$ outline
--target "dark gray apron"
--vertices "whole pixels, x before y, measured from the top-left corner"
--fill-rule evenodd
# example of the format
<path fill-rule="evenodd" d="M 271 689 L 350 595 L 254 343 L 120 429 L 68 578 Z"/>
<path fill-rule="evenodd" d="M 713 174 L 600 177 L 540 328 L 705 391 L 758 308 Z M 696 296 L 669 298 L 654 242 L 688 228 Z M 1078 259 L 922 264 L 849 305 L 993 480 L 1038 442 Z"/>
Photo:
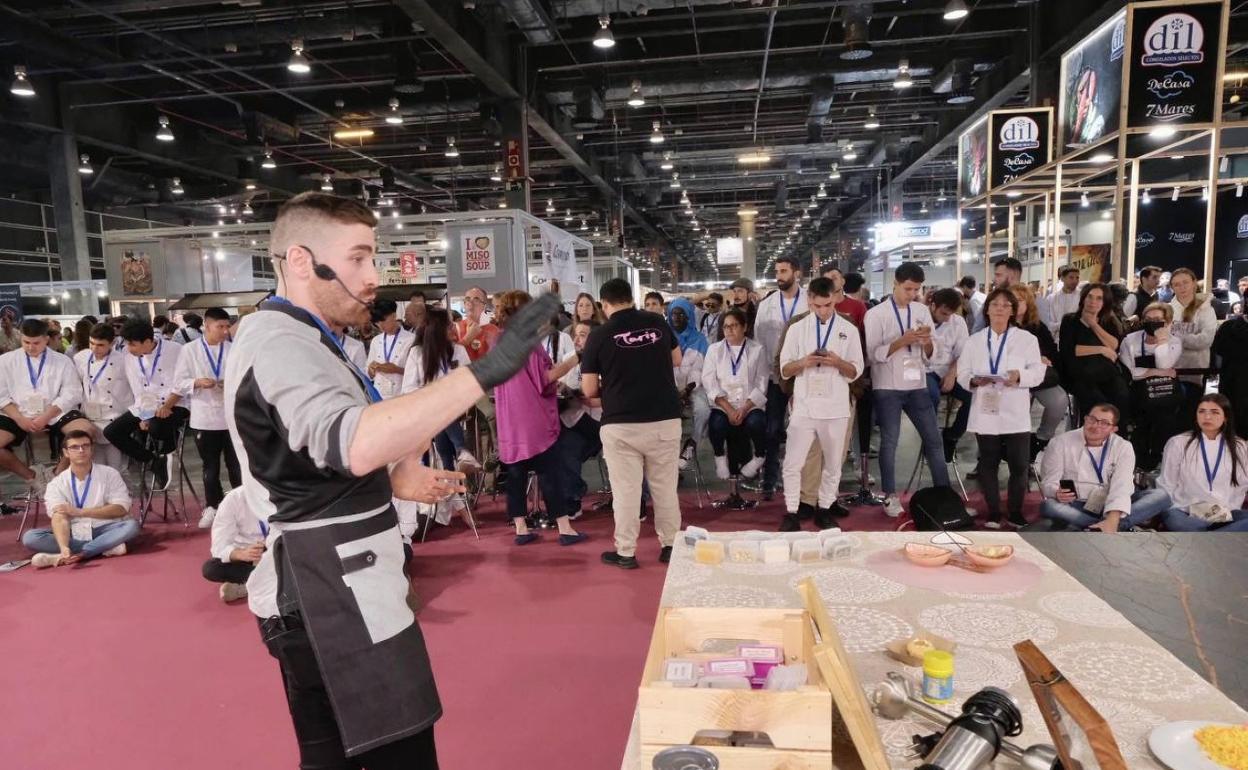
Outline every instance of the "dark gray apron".
<path fill-rule="evenodd" d="M 284 531 L 276 541 L 274 557 L 278 578 L 278 602 L 283 616 L 297 608 L 315 653 L 347 756 L 355 755 L 426 730 L 442 713 L 424 640 L 407 598 L 412 586 L 403 569 L 404 555 L 395 509 L 391 506 L 365 520 Z"/>

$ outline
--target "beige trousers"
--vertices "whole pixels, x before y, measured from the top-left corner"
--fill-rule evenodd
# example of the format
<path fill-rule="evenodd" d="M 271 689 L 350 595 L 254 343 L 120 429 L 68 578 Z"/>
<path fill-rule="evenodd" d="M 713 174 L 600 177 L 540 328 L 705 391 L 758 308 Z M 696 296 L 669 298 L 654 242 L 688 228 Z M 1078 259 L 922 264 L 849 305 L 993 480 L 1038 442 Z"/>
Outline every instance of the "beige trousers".
<path fill-rule="evenodd" d="M 681 421 L 677 419 L 643 423 L 621 423 L 602 425 L 600 434 L 613 497 L 616 552 L 621 556 L 634 556 L 640 531 L 639 518 L 643 477 L 648 480 L 653 503 L 655 527 L 661 546 L 671 546 L 681 526 L 681 515 L 677 493 L 678 467 L 681 433 Z"/>
<path fill-rule="evenodd" d="M 822 479 L 823 457 L 820 443 L 817 441 L 812 443 L 805 462 L 801 469 L 800 484 L 800 503 L 814 506 L 818 506 L 818 494 Z M 854 430 L 856 413 L 856 401 L 851 399 L 850 416 L 847 421 L 844 441 L 841 445 L 842 449 L 839 463 L 843 466 L 851 441 L 855 440 Z"/>

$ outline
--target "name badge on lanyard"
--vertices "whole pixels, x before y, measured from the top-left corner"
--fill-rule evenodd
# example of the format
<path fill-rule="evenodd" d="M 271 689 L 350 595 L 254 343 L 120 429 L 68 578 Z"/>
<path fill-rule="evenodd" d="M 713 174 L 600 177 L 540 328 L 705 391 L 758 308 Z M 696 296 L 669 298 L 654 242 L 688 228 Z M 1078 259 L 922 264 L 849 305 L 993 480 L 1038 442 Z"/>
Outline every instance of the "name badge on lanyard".
<path fill-rule="evenodd" d="M 1208 454 L 1205 445 L 1205 441 L 1202 435 L 1200 445 L 1205 474 L 1208 484 L 1209 493 L 1213 493 L 1214 482 L 1218 473 L 1223 457 L 1226 444 L 1225 438 L 1220 438 L 1216 459 L 1211 469 Z"/>
<path fill-rule="evenodd" d="M 93 478 L 93 472 L 89 473 L 80 494 L 77 485 L 77 478 L 71 470 L 70 474 L 71 486 L 71 493 L 75 509 L 81 511 L 86 508 L 87 501 Z M 91 521 L 86 518 L 75 517 L 71 522 L 71 538 L 79 540 L 91 540 L 93 535 Z"/>
<path fill-rule="evenodd" d="M 739 406 L 745 402 L 745 384 L 739 374 L 740 367 L 748 344 L 743 342 L 741 348 L 734 358 L 730 347 L 725 343 L 729 356 L 732 377 L 725 385 L 727 400 L 735 406 Z"/>
<path fill-rule="evenodd" d="M 30 393 L 23 395 L 19 400 L 19 409 L 26 417 L 35 417 L 43 413 L 47 406 L 48 398 L 38 390 L 48 355 L 46 348 L 41 355 L 37 372 L 32 364 L 29 356 L 24 356 L 28 372 L 31 389 Z"/>
<path fill-rule="evenodd" d="M 1105 486 L 1104 471 L 1111 439 L 1107 437 L 1106 442 L 1102 445 L 1099 462 L 1095 458 L 1090 449 L 1085 449 L 1098 481 L 1099 487 L 1092 491 L 1084 505 L 1085 511 L 1092 514 L 1100 514 L 1103 510 L 1107 495 Z"/>
<path fill-rule="evenodd" d="M 795 313 L 798 302 L 800 298 L 801 290 L 799 287 L 793 299 L 791 307 L 786 309 L 784 297 L 783 293 L 778 293 L 778 297 L 783 325 L 787 325 L 793 314 Z"/>
<path fill-rule="evenodd" d="M 108 368 L 109 358 L 105 358 L 99 370 L 92 375 L 92 364 L 95 359 L 93 354 L 88 356 L 86 366 L 88 390 L 88 399 L 84 405 L 85 416 L 91 420 L 103 420 L 107 407 L 111 405 L 111 396 L 107 391 L 103 391 L 97 386 L 101 377 Z"/>
<path fill-rule="evenodd" d="M 833 367 L 819 365 L 813 369 L 807 369 L 804 373 L 808 376 L 807 387 L 807 395 L 811 398 L 829 398 L 832 394 L 832 381 Z M 826 335 L 821 334 L 822 321 L 816 317 L 816 352 L 825 351 L 832 334 L 836 319 L 834 314 L 829 321 Z"/>
<path fill-rule="evenodd" d="M 217 357 L 215 361 L 209 347 L 201 336 L 200 340 L 211 371 L 212 371 L 214 380 L 220 385 L 222 381 L 222 371 L 224 359 L 224 342 L 219 343 L 218 348 Z"/>
<path fill-rule="evenodd" d="M 921 382 L 924 377 L 923 367 L 919 357 L 915 355 L 913 345 L 907 345 L 907 353 L 902 359 L 902 374 L 904 382 Z M 905 325 L 902 324 L 900 313 L 894 298 L 889 297 L 901 335 L 903 335 L 912 328 L 912 307 L 907 304 L 907 315 Z"/>
<path fill-rule="evenodd" d="M 151 374 L 147 371 L 143 355 L 138 356 L 138 365 L 143 376 L 144 391 L 139 397 L 138 402 L 140 419 L 149 420 L 153 418 L 159 405 L 159 398 L 157 394 L 150 392 L 152 380 L 158 370 L 158 366 L 163 350 L 163 342 L 157 344 L 153 360 Z"/>
<path fill-rule="evenodd" d="M 999 415 L 1002 390 L 1001 384 L 994 383 L 986 388 L 979 388 L 979 392 L 982 414 L 993 416 Z M 994 376 L 998 374 L 1008 338 L 1008 327 L 999 340 L 999 346 L 994 358 L 991 340 L 992 333 L 991 329 L 987 329 L 987 339 L 988 361 L 990 373 Z"/>

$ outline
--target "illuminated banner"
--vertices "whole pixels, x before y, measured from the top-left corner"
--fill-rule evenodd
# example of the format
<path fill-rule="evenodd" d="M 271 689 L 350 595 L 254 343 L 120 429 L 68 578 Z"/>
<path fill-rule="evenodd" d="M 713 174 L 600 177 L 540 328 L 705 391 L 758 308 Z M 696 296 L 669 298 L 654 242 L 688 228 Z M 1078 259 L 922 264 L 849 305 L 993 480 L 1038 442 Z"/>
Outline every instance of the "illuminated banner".
<path fill-rule="evenodd" d="M 990 122 L 991 160 L 989 167 L 990 176 L 989 185 L 993 189 L 1047 163 L 1051 158 L 1051 129 L 1052 111 L 1046 108 L 1023 110 L 997 111 L 992 113 Z"/>
<path fill-rule="evenodd" d="M 1221 2 L 1168 6 L 1133 7 L 1128 106 L 1128 126 L 1135 127 L 1167 125 L 1175 127 L 1212 122 L 1214 118 L 1219 60 L 1223 55 Z"/>
<path fill-rule="evenodd" d="M 1064 151 L 1091 143 L 1119 128 L 1119 111 L 1122 87 L 1122 62 L 1126 46 L 1126 14 L 1124 10 L 1111 19 L 1065 54 L 1061 62 L 1061 86 L 1059 107 L 1060 141 Z"/>
<path fill-rule="evenodd" d="M 959 197 L 963 199 L 976 197 L 986 192 L 988 179 L 988 121 L 985 117 L 970 128 L 959 137 L 958 181 Z"/>

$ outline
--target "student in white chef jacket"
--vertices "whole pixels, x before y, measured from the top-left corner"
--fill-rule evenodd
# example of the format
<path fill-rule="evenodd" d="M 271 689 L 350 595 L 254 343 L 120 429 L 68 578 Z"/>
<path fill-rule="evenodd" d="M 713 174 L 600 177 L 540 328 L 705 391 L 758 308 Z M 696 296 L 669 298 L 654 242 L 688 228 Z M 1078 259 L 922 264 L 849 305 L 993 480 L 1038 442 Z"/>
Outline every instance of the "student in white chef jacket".
<path fill-rule="evenodd" d="M 822 277 L 812 280 L 808 287 L 808 302 L 811 312 L 788 329 L 779 358 L 782 377 L 795 379 L 783 469 L 784 494 L 787 511 L 781 525 L 782 532 L 800 529 L 798 513 L 800 504 L 801 474 L 813 442 L 818 441 L 824 460 L 815 516 L 815 523 L 821 530 L 833 526 L 832 505 L 836 502 L 841 472 L 841 464 L 851 411 L 849 384 L 860 377 L 865 367 L 858 330 L 851 322 L 837 316 L 833 296 L 834 286 L 831 280 Z"/>
<path fill-rule="evenodd" d="M 1248 443 L 1237 437 L 1234 428 L 1234 417 L 1230 401 L 1222 394 L 1208 394 L 1197 402 L 1195 429 L 1173 436 L 1165 446 L 1158 486 L 1171 496 L 1171 507 L 1164 518 L 1165 526 L 1170 531 L 1197 532 L 1211 531 L 1228 532 L 1248 532 L 1248 512 L 1243 505 L 1248 491 Z"/>
<path fill-rule="evenodd" d="M 222 498 L 212 524 L 210 557 L 202 567 L 203 578 L 211 582 L 221 584 L 218 592 L 222 601 L 227 603 L 247 597 L 246 583 L 266 549 L 268 525 L 260 520 L 248 506 L 242 488 L 236 486 Z"/>
<path fill-rule="evenodd" d="M 124 454 L 141 462 L 151 464 L 156 489 L 165 489 L 169 480 L 168 463 L 164 461 L 165 455 L 171 457 L 178 430 L 189 417 L 189 411 L 179 403 L 182 397 L 176 383 L 175 375 L 182 348 L 176 343 L 159 337 L 149 322 L 143 319 L 130 319 L 121 332 L 128 351 L 125 370 L 134 401 L 130 409 L 113 420 L 105 429 L 105 437 Z M 156 444 L 150 448 L 144 440 L 145 435 L 154 440 Z"/>
<path fill-rule="evenodd" d="M 746 433 L 752 443 L 753 457 L 739 471 L 746 478 L 753 477 L 764 464 L 766 449 L 766 419 L 765 412 L 770 361 L 761 343 L 746 337 L 748 318 L 740 308 L 730 308 L 724 312 L 722 323 L 723 339 L 709 347 L 703 369 L 702 382 L 712 407 L 708 423 L 708 434 L 715 458 L 717 476 L 723 480 L 729 477 L 729 465 L 725 447 L 730 436 L 740 432 Z"/>
<path fill-rule="evenodd" d="M 122 461 L 122 453 L 103 438 L 105 427 L 132 407 L 134 399 L 125 370 L 128 354 L 113 347 L 118 336 L 109 323 L 98 323 L 90 330 L 88 348 L 75 354 L 74 364 L 82 384 L 82 411 L 96 428 L 102 440 L 95 444 L 96 461 L 120 469 Z"/>
<path fill-rule="evenodd" d="M 348 333 L 347 329 L 344 328 L 338 341 L 347 357 L 353 364 L 363 372 L 367 370 L 368 366 L 368 353 L 362 341 Z"/>
<path fill-rule="evenodd" d="M 404 365 L 408 358 L 409 351 L 415 341 L 415 335 L 403 329 L 397 317 L 397 304 L 389 300 L 379 300 L 374 303 L 372 317 L 381 332 L 371 340 L 366 373 L 372 379 L 377 390 L 384 400 L 400 395 L 404 372 Z"/>
<path fill-rule="evenodd" d="M 205 505 L 199 524 L 201 530 L 210 527 L 217 508 L 224 497 L 220 469 L 222 458 L 225 463 L 232 489 L 242 485 L 239 461 L 229 435 L 224 412 L 224 372 L 231 345 L 227 338 L 230 322 L 228 314 L 219 307 L 205 310 L 201 336 L 182 348 L 175 375 L 176 385 L 190 407 L 189 423 L 203 466 Z"/>
<path fill-rule="evenodd" d="M 67 356 L 49 348 L 48 322 L 38 319 L 26 319 L 20 326 L 21 348 L 0 355 L 0 467 L 32 483 L 40 493 L 53 473 L 41 464 L 32 470 L 12 452 L 30 435 L 47 431 L 55 446 L 63 434 L 71 430 L 84 430 L 94 436 L 97 431 L 79 410 L 82 394 L 72 362 Z M 63 457 L 56 466 L 58 472 L 68 464 Z"/>
<path fill-rule="evenodd" d="M 958 383 L 972 392 L 971 414 L 968 429 L 976 434 L 979 452 L 978 477 L 988 511 L 987 528 L 1000 528 L 999 464 L 1004 457 L 1009 469 L 1008 492 L 1008 522 L 1019 528 L 1027 524 L 1022 514 L 1030 457 L 1031 418 L 1030 413 L 1030 389 L 1043 381 L 1045 371 L 1036 337 L 1013 324 L 1018 300 L 1008 288 L 992 290 L 985 303 L 986 327 L 969 338 L 957 363 Z"/>

